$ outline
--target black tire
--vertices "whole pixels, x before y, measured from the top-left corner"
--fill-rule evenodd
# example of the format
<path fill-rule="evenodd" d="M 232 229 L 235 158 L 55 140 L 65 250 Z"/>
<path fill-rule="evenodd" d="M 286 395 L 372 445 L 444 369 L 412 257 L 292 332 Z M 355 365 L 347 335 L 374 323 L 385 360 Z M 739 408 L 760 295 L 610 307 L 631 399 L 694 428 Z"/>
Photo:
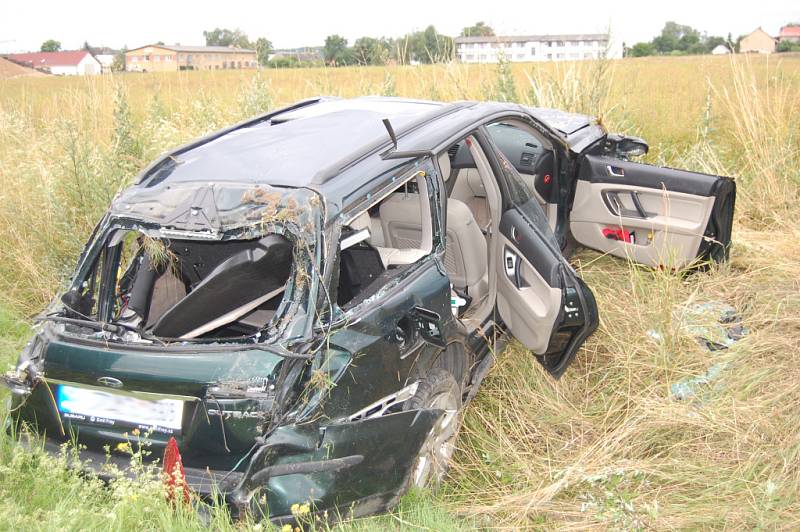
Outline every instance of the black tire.
<path fill-rule="evenodd" d="M 440 368 L 451 374 L 457 381 L 463 394 L 469 382 L 470 373 L 474 362 L 470 351 L 467 350 L 463 344 L 457 342 L 453 342 L 446 347 L 440 354 L 433 364 L 429 372 L 436 368 Z"/>
<path fill-rule="evenodd" d="M 405 403 L 404 410 L 411 410 L 437 408 L 445 410 L 445 414 L 439 419 L 429 433 L 409 473 L 408 486 L 425 487 L 434 487 L 440 483 L 448 468 L 454 449 L 460 425 L 462 402 L 460 386 L 452 374 L 442 368 L 437 367 L 430 370 L 428 374 L 421 379 L 415 395 Z"/>

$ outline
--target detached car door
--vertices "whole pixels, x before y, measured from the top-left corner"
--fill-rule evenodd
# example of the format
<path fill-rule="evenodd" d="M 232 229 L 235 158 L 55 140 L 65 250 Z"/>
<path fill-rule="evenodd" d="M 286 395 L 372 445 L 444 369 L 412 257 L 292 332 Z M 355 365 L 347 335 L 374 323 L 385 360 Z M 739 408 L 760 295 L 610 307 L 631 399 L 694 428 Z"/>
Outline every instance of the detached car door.
<path fill-rule="evenodd" d="M 598 313 L 594 296 L 563 256 L 542 209 L 526 184 L 508 160 L 484 133 L 481 137 L 481 144 L 487 146 L 486 155 L 499 186 L 502 197 L 502 209 L 496 243 L 491 249 L 495 253 L 497 285 L 497 312 L 511 333 L 534 354 L 547 371 L 557 378 L 562 375 L 583 343 L 598 326 Z M 482 163 L 480 155 L 473 153 L 479 170 Z"/>
<path fill-rule="evenodd" d="M 570 229 L 576 241 L 588 247 L 633 260 L 652 267 L 682 268 L 696 261 L 725 260 L 728 255 L 735 198 L 735 183 L 729 178 L 643 164 L 604 155 L 585 155 L 580 164 L 570 216 Z"/>

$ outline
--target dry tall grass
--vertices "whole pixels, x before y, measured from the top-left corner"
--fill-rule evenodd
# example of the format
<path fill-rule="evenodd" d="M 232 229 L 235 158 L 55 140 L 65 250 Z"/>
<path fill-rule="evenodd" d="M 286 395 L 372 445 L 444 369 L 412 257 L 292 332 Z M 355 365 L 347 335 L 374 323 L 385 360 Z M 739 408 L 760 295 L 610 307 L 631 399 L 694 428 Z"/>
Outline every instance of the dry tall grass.
<path fill-rule="evenodd" d="M 611 129 L 644 136 L 653 145 L 648 161 L 737 177 L 739 193 L 731 263 L 689 276 L 655 272 L 591 252 L 582 252 L 575 261 L 598 298 L 602 324 L 566 375 L 556 383 L 546 376 L 529 354 L 516 345 L 505 351 L 468 414 L 453 473 L 438 499 L 454 512 L 473 515 L 482 524 L 501 527 L 596 528 L 797 527 L 800 523 L 800 430 L 800 310 L 799 193 L 800 185 L 800 56 L 777 61 L 697 57 L 645 59 L 571 65 L 537 65 L 404 67 L 157 74 L 81 79 L 36 78 L 0 81 L 0 309 L 28 316 L 47 303 L 70 270 L 86 238 L 115 192 L 144 164 L 164 149 L 254 113 L 312 95 L 385 94 L 449 100 L 495 98 L 598 114 Z M 688 304 L 717 300 L 737 307 L 751 333 L 728 350 L 712 353 L 700 346 L 686 325 Z M 722 371 L 693 401 L 679 401 L 671 395 L 670 385 L 722 363 Z"/>
<path fill-rule="evenodd" d="M 800 190 L 800 149 L 797 78 L 788 78 L 781 66 L 738 62 L 729 63 L 729 80 L 701 80 L 696 139 L 688 146 L 666 143 L 655 156 L 660 162 L 738 176 L 740 194 L 731 263 L 689 276 L 648 270 L 585 251 L 575 261 L 597 296 L 602 322 L 577 362 L 559 383 L 551 380 L 519 345 L 507 350 L 468 417 L 450 500 L 460 510 L 476 516 L 490 516 L 486 524 L 505 527 L 536 526 L 567 528 L 630 528 L 765 527 L 796 528 L 800 522 L 800 413 L 800 393 L 793 384 L 800 376 L 800 263 L 797 195 Z M 549 78 L 531 76 L 531 85 L 545 104 L 582 110 L 599 105 L 597 112 L 623 125 L 636 123 L 611 90 L 584 91 L 579 69 L 556 70 Z M 696 302 L 723 301 L 738 308 L 751 334 L 725 351 L 711 353 L 696 340 L 696 329 L 686 325 L 697 318 L 687 312 Z M 684 378 L 709 374 L 713 367 L 722 368 L 718 376 L 699 388 L 697 399 L 677 400 L 670 387 Z"/>
<path fill-rule="evenodd" d="M 516 346 L 505 353 L 468 416 L 457 469 L 458 486 L 451 494 L 453 503 L 469 513 L 492 516 L 492 522 L 513 527 L 537 522 L 561 527 L 686 528 L 721 525 L 744 528 L 797 525 L 800 517 L 799 423 L 800 396 L 794 383 L 800 376 L 800 296 L 800 253 L 784 239 L 800 237 L 796 229 L 790 234 L 738 229 L 732 264 L 685 278 L 667 273 L 648 271 L 584 252 L 577 262 L 597 297 L 603 321 L 574 366 L 558 383 L 547 377 L 524 350 Z M 751 334 L 725 351 L 711 353 L 701 346 L 686 325 L 694 318 L 685 310 L 693 304 L 720 300 L 738 307 Z M 681 401 L 672 396 L 671 385 L 687 377 L 704 374 L 717 363 L 724 367 L 718 379 L 699 389 L 697 400 Z"/>

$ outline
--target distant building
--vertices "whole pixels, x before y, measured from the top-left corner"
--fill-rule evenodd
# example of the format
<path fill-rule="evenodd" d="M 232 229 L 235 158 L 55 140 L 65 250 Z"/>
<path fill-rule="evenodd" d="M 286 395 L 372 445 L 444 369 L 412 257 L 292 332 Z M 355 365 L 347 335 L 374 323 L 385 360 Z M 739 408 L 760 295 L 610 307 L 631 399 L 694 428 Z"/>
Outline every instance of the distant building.
<path fill-rule="evenodd" d="M 89 52 L 83 50 L 77 51 L 42 52 L 7 54 L 2 56 L 18 64 L 56 75 L 95 75 L 100 74 L 102 69 L 101 65 Z"/>
<path fill-rule="evenodd" d="M 760 27 L 741 39 L 739 46 L 740 53 L 760 53 L 765 54 L 774 53 L 776 46 L 776 39 L 769 35 Z"/>
<path fill-rule="evenodd" d="M 322 50 L 317 47 L 304 47 L 300 48 L 275 50 L 269 54 L 268 60 L 295 59 L 300 62 L 320 62 L 324 59 Z"/>
<path fill-rule="evenodd" d="M 102 73 L 106 74 L 111 72 L 113 63 L 114 62 L 115 54 L 98 54 L 94 56 L 101 65 L 102 69 Z"/>
<path fill-rule="evenodd" d="M 507 60 L 515 62 L 544 61 L 562 61 L 592 59 L 621 56 L 620 50 L 611 50 L 609 34 L 574 34 L 570 35 L 531 35 L 509 36 L 480 36 L 458 37 L 454 40 L 456 57 L 463 63 L 496 63 L 502 53 Z"/>
<path fill-rule="evenodd" d="M 727 46 L 723 44 L 718 44 L 711 52 L 711 54 L 716 55 L 724 55 L 729 54 L 732 52 L 731 51 Z"/>
<path fill-rule="evenodd" d="M 196 46 L 164 45 L 154 44 L 133 49 L 125 52 L 125 70 L 133 72 L 156 72 L 186 70 L 204 70 L 257 68 L 257 55 L 255 50 L 220 46 Z"/>
<path fill-rule="evenodd" d="M 785 42 L 800 43 L 800 25 L 788 25 L 781 28 L 778 37 L 778 42 Z"/>

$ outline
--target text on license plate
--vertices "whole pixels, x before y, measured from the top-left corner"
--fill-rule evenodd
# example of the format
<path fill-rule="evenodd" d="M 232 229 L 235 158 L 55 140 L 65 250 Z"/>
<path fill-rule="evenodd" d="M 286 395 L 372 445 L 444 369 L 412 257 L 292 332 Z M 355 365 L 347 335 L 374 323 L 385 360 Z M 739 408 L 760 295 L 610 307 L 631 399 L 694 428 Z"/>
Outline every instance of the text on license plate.
<path fill-rule="evenodd" d="M 180 433 L 182 422 L 184 402 L 180 400 L 170 399 L 150 400 L 80 387 L 60 385 L 57 392 L 57 404 L 62 418 L 82 422 L 126 429 L 137 429 L 175 435 Z"/>

